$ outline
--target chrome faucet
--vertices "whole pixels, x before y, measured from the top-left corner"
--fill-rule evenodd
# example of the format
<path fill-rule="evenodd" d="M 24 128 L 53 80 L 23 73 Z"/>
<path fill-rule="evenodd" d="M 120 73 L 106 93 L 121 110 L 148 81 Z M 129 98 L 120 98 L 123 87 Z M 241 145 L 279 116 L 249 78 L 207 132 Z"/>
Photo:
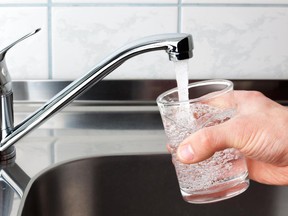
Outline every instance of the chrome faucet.
<path fill-rule="evenodd" d="M 106 58 L 98 64 L 91 70 L 83 76 L 73 82 L 61 91 L 17 126 L 13 126 L 13 96 L 11 80 L 5 62 L 5 54 L 10 48 L 20 41 L 34 34 L 40 30 L 39 29 L 29 34 L 18 40 L 0 52 L 0 69 L 1 119 L 0 153 L 2 158 L 12 158 L 15 154 L 12 146 L 19 140 L 50 117 L 58 112 L 77 97 L 83 93 L 96 83 L 103 79 L 107 75 L 131 57 L 144 53 L 152 51 L 163 50 L 167 52 L 170 61 L 177 61 L 191 58 L 193 47 L 192 36 L 188 34 L 167 34 L 151 36 L 132 42 L 121 48 Z"/>

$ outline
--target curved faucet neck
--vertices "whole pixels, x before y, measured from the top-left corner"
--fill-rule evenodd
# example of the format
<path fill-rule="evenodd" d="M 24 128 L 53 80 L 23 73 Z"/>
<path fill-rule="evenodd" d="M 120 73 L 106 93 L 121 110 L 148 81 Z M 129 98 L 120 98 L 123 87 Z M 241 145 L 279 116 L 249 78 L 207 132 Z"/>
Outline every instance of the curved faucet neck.
<path fill-rule="evenodd" d="M 17 126 L 13 128 L 13 131 L 7 136 L 1 140 L 0 147 L 0 151 L 4 151 L 15 143 L 36 127 L 55 114 L 76 98 L 102 79 L 118 67 L 127 60 L 134 56 L 151 51 L 164 50 L 167 52 L 171 61 L 177 61 L 191 58 L 193 47 L 192 36 L 188 34 L 166 34 L 162 35 L 159 35 L 147 37 L 133 42 L 119 49 L 111 55 L 106 58 L 98 64 L 91 70 L 83 76 L 76 80 L 56 95 L 49 101 L 46 103 L 29 117 Z"/>

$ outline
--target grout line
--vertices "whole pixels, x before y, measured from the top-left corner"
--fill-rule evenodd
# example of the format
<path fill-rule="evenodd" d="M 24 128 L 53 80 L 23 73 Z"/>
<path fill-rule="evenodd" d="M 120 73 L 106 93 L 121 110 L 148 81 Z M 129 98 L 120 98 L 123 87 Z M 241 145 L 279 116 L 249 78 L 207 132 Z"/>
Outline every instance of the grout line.
<path fill-rule="evenodd" d="M 182 0 L 178 0 L 178 15 L 177 28 L 177 32 L 180 33 L 181 33 L 182 29 Z"/>
<path fill-rule="evenodd" d="M 175 3 L 53 3 L 52 6 L 59 7 L 79 7 L 77 6 L 84 7 L 119 7 L 123 6 L 128 7 L 165 7 L 176 6 L 179 4 Z"/>
<path fill-rule="evenodd" d="M 50 81 L 53 77 L 53 73 L 52 68 L 53 68 L 52 55 L 52 10 L 51 1 L 53 0 L 48 0 L 47 9 L 47 24 L 48 42 L 47 47 L 48 45 L 48 78 Z"/>
<path fill-rule="evenodd" d="M 45 3 L 0 3 L 0 7 L 45 7 L 49 6 L 56 7 L 97 7 L 101 6 L 110 7 L 128 6 L 135 7 L 141 6 L 145 7 L 147 6 L 164 7 L 176 6 L 179 4 L 175 3 L 80 3 L 52 3 L 52 1 L 50 0 L 47 1 L 49 2 Z"/>
<path fill-rule="evenodd" d="M 3 7 L 47 7 L 47 3 L 0 3 L 0 8 Z"/>
<path fill-rule="evenodd" d="M 288 3 L 184 3 L 183 4 L 181 0 L 178 0 L 178 3 L 80 3 L 82 2 L 76 3 L 52 3 L 52 0 L 46 0 L 49 2 L 45 3 L 0 3 L 0 8 L 3 7 L 58 7 L 111 7 L 119 7 L 123 6 L 130 7 L 167 7 L 176 6 L 181 7 L 185 6 L 204 7 L 288 7 Z"/>
<path fill-rule="evenodd" d="M 279 4 L 275 3 L 240 3 L 182 3 L 182 6 L 200 7 L 288 7 L 288 3 L 284 4 L 283 3 Z"/>

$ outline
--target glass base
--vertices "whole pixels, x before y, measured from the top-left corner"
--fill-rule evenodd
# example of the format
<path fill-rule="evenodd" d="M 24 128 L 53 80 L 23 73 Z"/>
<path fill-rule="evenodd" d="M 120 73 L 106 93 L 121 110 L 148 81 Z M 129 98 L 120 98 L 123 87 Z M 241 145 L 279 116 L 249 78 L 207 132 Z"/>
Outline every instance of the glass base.
<path fill-rule="evenodd" d="M 249 182 L 248 175 L 243 181 L 235 183 L 235 182 L 226 183 L 225 186 L 221 185 L 217 186 L 212 189 L 211 188 L 207 190 L 194 192 L 193 194 L 188 194 L 188 193 L 181 190 L 181 194 L 182 194 L 184 200 L 190 203 L 197 204 L 201 204 L 212 203 L 228 199 L 238 195 L 244 192 L 249 186 Z"/>

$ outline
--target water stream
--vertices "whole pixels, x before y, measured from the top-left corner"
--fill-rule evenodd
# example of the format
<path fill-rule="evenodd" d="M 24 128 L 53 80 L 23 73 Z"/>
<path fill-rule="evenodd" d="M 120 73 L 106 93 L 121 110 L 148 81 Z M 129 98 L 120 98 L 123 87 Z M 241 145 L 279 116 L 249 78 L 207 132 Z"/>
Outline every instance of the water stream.
<path fill-rule="evenodd" d="M 188 101 L 189 99 L 188 86 L 189 78 L 189 74 L 188 61 L 190 60 L 181 60 L 183 61 L 179 61 L 175 62 L 174 67 L 174 68 L 176 75 L 176 79 L 177 83 L 178 91 L 179 102 L 184 101 Z"/>

